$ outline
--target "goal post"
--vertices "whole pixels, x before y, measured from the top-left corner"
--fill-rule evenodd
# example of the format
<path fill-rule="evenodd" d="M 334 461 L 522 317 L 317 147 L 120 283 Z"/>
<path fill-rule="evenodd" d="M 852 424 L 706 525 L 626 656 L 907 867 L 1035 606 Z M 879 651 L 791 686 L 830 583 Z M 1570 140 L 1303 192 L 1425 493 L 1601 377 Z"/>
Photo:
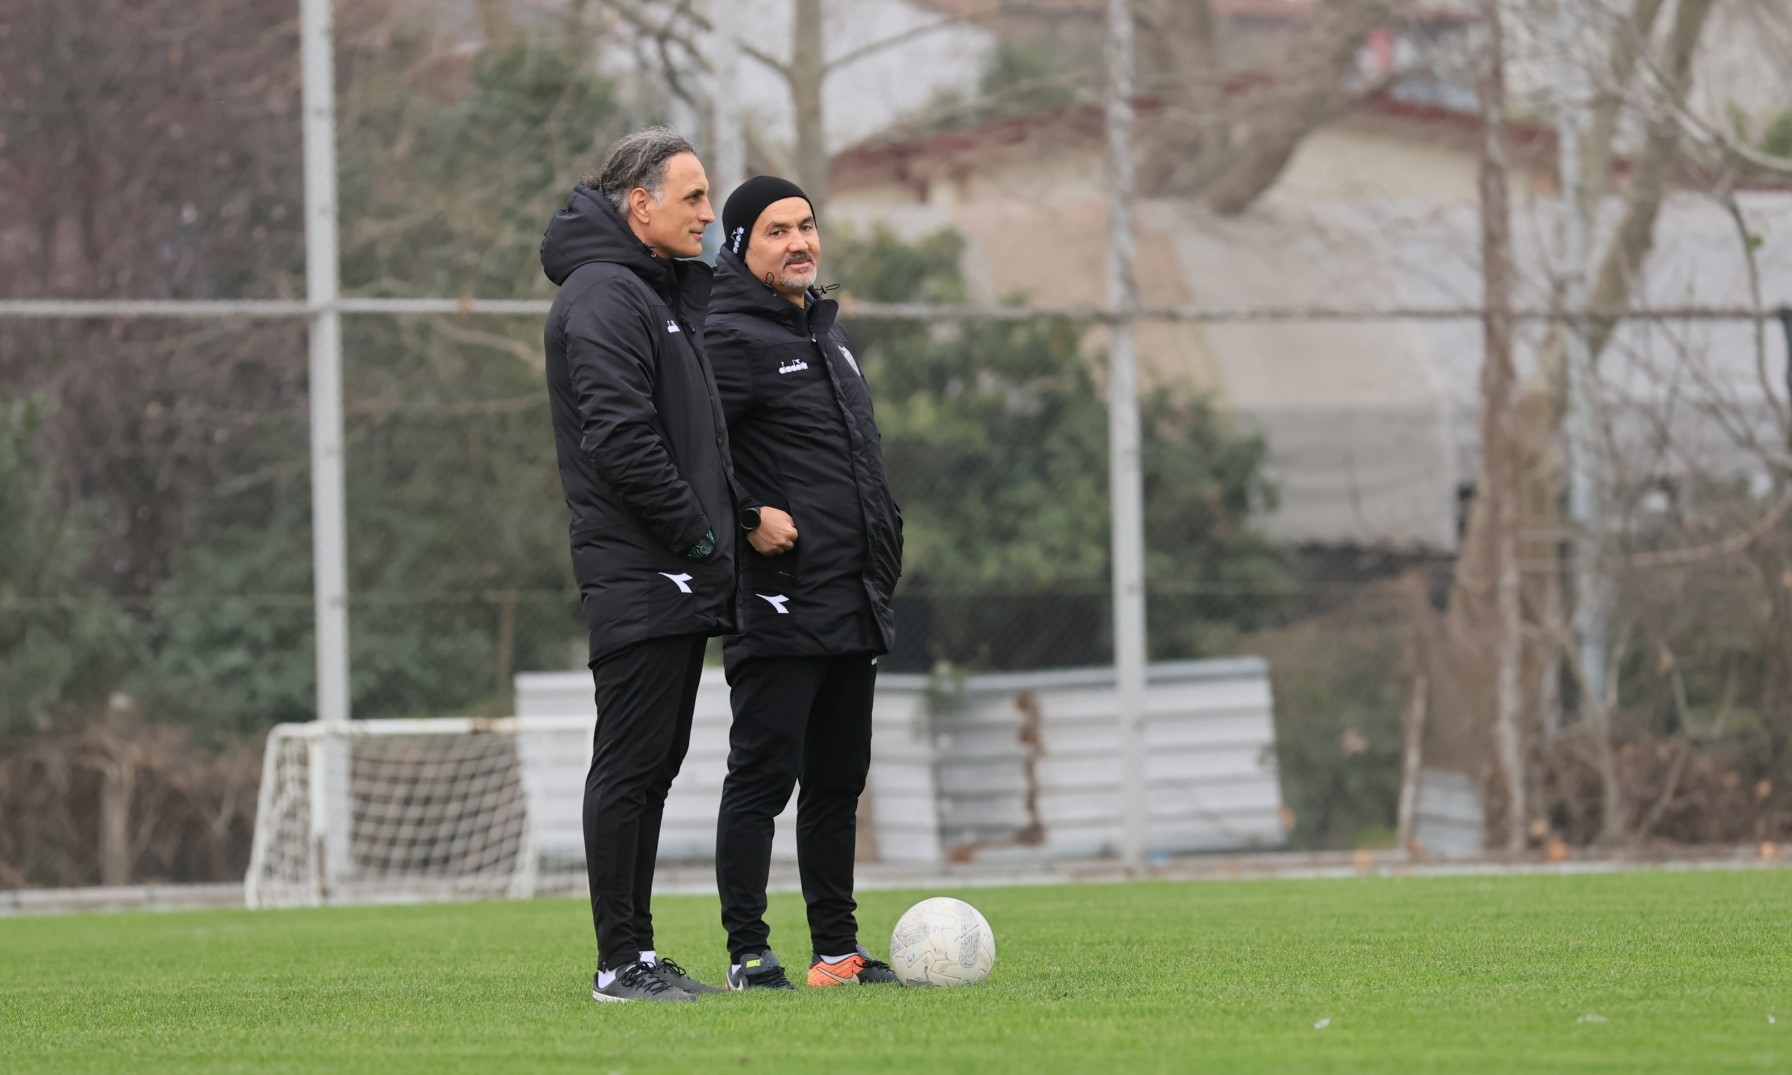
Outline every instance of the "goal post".
<path fill-rule="evenodd" d="M 435 718 L 309 722 L 275 726 L 267 741 L 245 896 L 250 907 L 318 906 L 327 904 L 531 897 L 545 887 L 557 890 L 583 884 L 582 855 L 544 855 L 540 837 L 546 819 L 568 809 L 566 789 L 555 786 L 556 775 L 583 770 L 568 762 L 589 757 L 592 719 L 575 717 Z"/>

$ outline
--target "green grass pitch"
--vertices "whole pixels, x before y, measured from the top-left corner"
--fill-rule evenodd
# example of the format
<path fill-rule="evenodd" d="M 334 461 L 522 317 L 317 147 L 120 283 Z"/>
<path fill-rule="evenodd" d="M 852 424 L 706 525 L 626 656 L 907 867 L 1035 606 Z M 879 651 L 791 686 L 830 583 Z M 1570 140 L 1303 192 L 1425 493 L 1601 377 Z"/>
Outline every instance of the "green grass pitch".
<path fill-rule="evenodd" d="M 1726 872 L 1171 883 L 983 889 L 959 892 L 986 913 L 998 938 L 998 963 L 988 983 L 946 991 L 869 987 L 704 997 L 697 1005 L 599 1005 L 589 1000 L 590 930 L 584 904 L 574 901 L 325 910 L 104 915 L 0 920 L 0 1072 L 498 1073 L 575 1072 L 1241 1072 L 1792 1072 L 1792 870 Z M 659 947 L 701 977 L 718 981 L 725 963 L 714 897 L 661 897 L 657 907 Z M 863 893 L 863 939 L 880 948 L 898 913 L 929 891 Z M 799 899 L 773 896 L 774 945 L 791 965 L 808 957 Z"/>

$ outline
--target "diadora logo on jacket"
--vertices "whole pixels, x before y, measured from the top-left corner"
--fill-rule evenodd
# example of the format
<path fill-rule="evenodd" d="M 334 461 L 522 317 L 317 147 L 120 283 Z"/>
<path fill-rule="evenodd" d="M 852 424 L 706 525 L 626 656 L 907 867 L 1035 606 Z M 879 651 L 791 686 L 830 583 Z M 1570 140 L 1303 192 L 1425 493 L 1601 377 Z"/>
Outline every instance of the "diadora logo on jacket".
<path fill-rule="evenodd" d="M 675 319 L 668 319 L 666 326 L 668 333 L 680 333 L 681 330 Z"/>
<path fill-rule="evenodd" d="M 779 365 L 778 370 L 779 374 L 782 375 L 809 369 L 809 367 L 805 360 L 797 358 Z"/>
<path fill-rule="evenodd" d="M 756 594 L 754 595 L 764 600 L 776 610 L 777 614 L 784 615 L 790 614 L 788 608 L 785 607 L 790 598 L 782 594 L 774 595 Z"/>
<path fill-rule="evenodd" d="M 664 572 L 657 572 L 676 585 L 681 593 L 689 594 L 694 592 L 688 584 L 692 580 L 693 576 L 687 573 L 680 573 L 676 574 Z"/>

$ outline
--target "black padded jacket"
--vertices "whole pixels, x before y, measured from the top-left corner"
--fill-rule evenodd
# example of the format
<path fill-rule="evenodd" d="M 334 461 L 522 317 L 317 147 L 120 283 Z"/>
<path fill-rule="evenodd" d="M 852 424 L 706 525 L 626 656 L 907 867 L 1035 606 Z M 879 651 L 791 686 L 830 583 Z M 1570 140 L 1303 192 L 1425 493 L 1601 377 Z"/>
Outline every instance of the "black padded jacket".
<path fill-rule="evenodd" d="M 721 635 L 734 627 L 738 520 L 724 420 L 715 383 L 700 340 L 712 279 L 702 263 L 661 259 L 638 240 L 616 209 L 582 183 L 546 227 L 541 249 L 542 269 L 560 289 L 544 327 L 546 369 L 558 466 L 569 514 L 572 563 L 590 636 L 591 661 L 637 641 L 681 634 Z M 711 531 L 716 536 L 714 554 L 700 562 L 685 555 Z"/>
<path fill-rule="evenodd" d="M 801 309 L 753 278 L 740 257 L 725 250 L 718 256 L 705 339 L 728 422 L 734 469 L 745 505 L 779 507 L 791 515 L 800 535 L 794 550 L 771 558 L 758 554 L 744 539 L 741 543 L 739 633 L 728 637 L 724 654 L 731 669 L 741 660 L 760 656 L 816 656 L 857 652 L 884 653 L 895 643 L 891 599 L 902 568 L 901 516 L 887 482 L 870 391 L 851 352 L 847 333 L 836 321 L 838 304 L 813 293 Z"/>

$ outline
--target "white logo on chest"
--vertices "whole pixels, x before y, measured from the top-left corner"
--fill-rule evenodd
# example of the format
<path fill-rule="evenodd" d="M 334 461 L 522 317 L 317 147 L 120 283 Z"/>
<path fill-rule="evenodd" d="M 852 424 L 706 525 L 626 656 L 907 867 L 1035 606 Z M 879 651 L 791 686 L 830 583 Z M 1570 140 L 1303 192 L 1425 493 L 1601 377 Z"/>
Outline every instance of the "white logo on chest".
<path fill-rule="evenodd" d="M 798 358 L 782 364 L 778 367 L 778 371 L 781 375 L 808 369 L 809 367 L 805 360 Z"/>
<path fill-rule="evenodd" d="M 694 592 L 688 584 L 694 577 L 687 573 L 673 574 L 659 571 L 659 574 L 671 581 L 677 586 L 680 592 L 688 594 Z"/>
<path fill-rule="evenodd" d="M 781 615 L 789 615 L 789 610 L 784 606 L 790 599 L 785 595 L 775 595 L 755 594 L 766 601 Z"/>
<path fill-rule="evenodd" d="M 681 333 L 681 329 L 674 319 L 668 319 L 666 326 L 668 333 Z"/>

